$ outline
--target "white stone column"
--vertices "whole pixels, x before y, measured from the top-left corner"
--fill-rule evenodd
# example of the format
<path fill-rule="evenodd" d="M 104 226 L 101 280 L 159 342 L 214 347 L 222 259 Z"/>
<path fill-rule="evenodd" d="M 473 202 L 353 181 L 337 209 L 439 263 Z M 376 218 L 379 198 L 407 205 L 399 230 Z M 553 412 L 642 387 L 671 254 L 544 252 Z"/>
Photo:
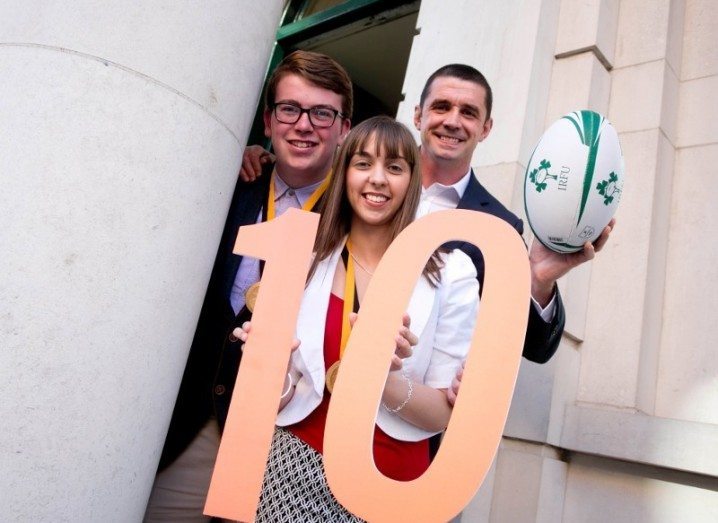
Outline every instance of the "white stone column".
<path fill-rule="evenodd" d="M 151 0 L 115 2 L 32 0 L 0 3 L 0 259 L 0 420 L 0 521 L 139 521 L 142 517 L 238 171 L 241 153 L 256 107 L 283 2 L 224 1 L 186 2 Z"/>

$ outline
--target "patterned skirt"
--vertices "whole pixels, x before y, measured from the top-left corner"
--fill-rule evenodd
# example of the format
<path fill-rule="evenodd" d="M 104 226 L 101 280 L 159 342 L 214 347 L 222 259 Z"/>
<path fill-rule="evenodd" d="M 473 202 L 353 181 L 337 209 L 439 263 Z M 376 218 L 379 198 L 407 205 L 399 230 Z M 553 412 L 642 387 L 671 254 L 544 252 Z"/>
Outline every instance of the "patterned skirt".
<path fill-rule="evenodd" d="M 311 447 L 288 431 L 278 427 L 275 431 L 263 483 L 259 507 L 256 518 L 256 523 L 345 523 L 358 523 L 364 521 L 349 512 L 335 499 L 330 490 L 324 473 L 322 456 Z"/>

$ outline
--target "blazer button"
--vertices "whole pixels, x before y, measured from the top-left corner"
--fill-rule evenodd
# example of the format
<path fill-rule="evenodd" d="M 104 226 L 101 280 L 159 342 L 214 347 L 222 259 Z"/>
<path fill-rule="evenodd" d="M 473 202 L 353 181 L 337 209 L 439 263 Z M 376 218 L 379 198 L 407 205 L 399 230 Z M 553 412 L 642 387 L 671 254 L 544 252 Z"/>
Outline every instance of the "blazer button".
<path fill-rule="evenodd" d="M 220 384 L 220 385 L 215 386 L 214 391 L 215 394 L 219 396 L 223 395 L 225 392 L 226 391 L 225 386 Z"/>

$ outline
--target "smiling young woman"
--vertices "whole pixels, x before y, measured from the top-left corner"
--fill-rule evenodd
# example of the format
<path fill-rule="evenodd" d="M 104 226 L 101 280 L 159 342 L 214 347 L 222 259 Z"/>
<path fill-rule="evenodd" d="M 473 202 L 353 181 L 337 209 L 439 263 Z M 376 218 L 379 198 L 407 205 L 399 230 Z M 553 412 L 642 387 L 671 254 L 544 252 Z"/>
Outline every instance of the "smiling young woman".
<path fill-rule="evenodd" d="M 365 145 L 364 149 L 356 151 L 351 158 L 346 173 L 347 197 L 354 212 L 351 227 L 353 237 L 362 233 L 366 227 L 388 229 L 394 216 L 403 202 L 411 177 L 411 168 L 405 157 L 391 157 L 378 144 L 373 136 Z M 373 236 L 379 231 L 372 231 Z"/>
<path fill-rule="evenodd" d="M 414 219 L 421 192 L 418 150 L 409 129 L 389 118 L 377 117 L 364 121 L 348 134 L 334 162 L 332 179 L 323 205 L 315 247 L 315 254 L 295 329 L 301 344 L 291 358 L 266 471 L 256 522 L 324 521 L 359 521 L 332 496 L 327 484 L 322 461 L 324 429 L 332 388 L 349 334 L 352 313 L 356 313 L 378 263 L 395 237 Z M 380 471 L 391 478 L 405 482 L 419 477 L 429 466 L 428 438 L 446 428 L 452 410 L 445 393 L 467 353 L 478 307 L 478 285 L 473 264 L 461 251 L 433 253 L 415 287 L 395 339 L 396 349 L 386 381 L 374 434 L 374 459 Z M 247 340 L 248 328 L 233 331 L 238 338 Z"/>

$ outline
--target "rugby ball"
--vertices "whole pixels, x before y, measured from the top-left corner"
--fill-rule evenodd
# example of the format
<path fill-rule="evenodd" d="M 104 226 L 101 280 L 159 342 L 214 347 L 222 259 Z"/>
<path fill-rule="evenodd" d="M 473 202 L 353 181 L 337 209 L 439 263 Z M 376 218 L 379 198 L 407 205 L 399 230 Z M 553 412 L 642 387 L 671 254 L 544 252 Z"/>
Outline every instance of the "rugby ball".
<path fill-rule="evenodd" d="M 551 125 L 543 134 L 530 157 L 525 173 L 524 188 L 525 211 L 530 226 L 537 239 L 548 248 L 559 253 L 569 253 L 581 250 L 585 242 L 595 240 L 609 222 L 618 207 L 624 183 L 624 163 L 617 133 L 605 117 L 593 111 L 583 110 L 567 114 Z"/>

